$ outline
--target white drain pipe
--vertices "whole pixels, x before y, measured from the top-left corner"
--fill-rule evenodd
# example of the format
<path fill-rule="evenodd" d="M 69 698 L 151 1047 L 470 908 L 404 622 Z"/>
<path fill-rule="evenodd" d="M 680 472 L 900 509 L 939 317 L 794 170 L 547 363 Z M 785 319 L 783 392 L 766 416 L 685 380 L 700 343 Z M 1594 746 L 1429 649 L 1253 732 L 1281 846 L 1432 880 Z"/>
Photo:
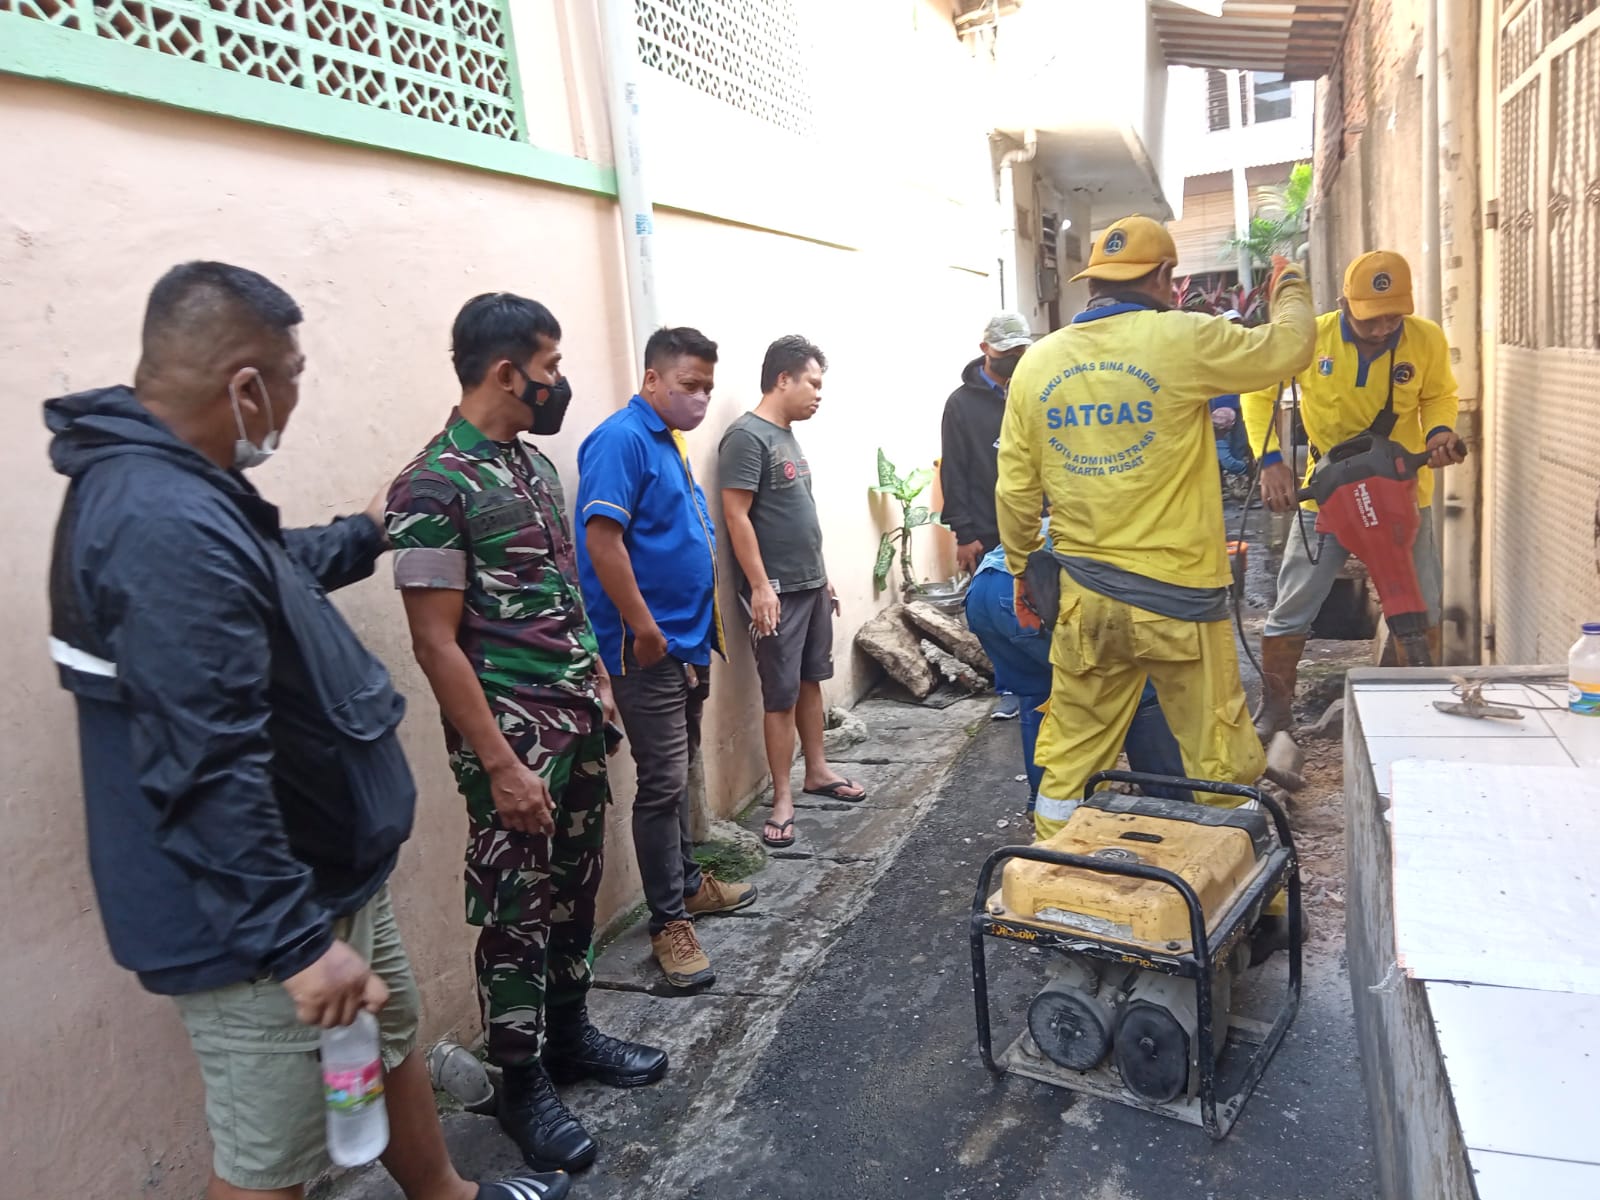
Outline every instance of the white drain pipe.
<path fill-rule="evenodd" d="M 643 370 L 643 353 L 649 337 L 659 325 L 653 254 L 654 219 L 653 200 L 645 172 L 643 101 L 636 47 L 638 38 L 634 0 L 600 0 L 602 42 L 608 88 L 607 103 L 617 181 L 619 214 L 622 225 L 632 339 L 631 361 L 635 380 Z M 704 779 L 703 751 L 697 750 L 691 757 L 688 770 L 691 837 L 698 842 L 706 840 L 712 819 Z"/>
<path fill-rule="evenodd" d="M 1015 170 L 1017 164 L 1031 162 L 1037 154 L 1037 130 L 1030 129 L 1025 132 L 1024 147 L 1004 152 L 999 161 L 998 197 L 1001 219 L 999 255 L 1002 276 L 999 308 L 1014 309 L 1019 307 L 1020 292 L 1016 242 L 1017 233 L 1016 208 Z"/>
<path fill-rule="evenodd" d="M 1235 70 L 1225 73 L 1229 122 L 1228 138 L 1235 149 L 1235 155 L 1231 173 L 1236 237 L 1241 243 L 1249 237 L 1252 217 L 1250 197 L 1242 151 L 1244 144 L 1245 117 L 1242 98 L 1240 94 L 1243 72 Z M 1240 284 L 1247 292 L 1254 287 L 1253 261 L 1251 252 L 1241 244 L 1238 254 L 1238 271 Z"/>
<path fill-rule="evenodd" d="M 1483 662 L 1481 572 L 1483 556 L 1482 482 L 1485 468 L 1482 422 L 1483 325 L 1480 298 L 1482 259 L 1480 150 L 1477 142 L 1478 72 L 1474 54 L 1480 0 L 1431 0 L 1437 55 L 1434 66 L 1437 112 L 1434 227 L 1439 314 L 1450 347 L 1461 400 L 1456 430 L 1470 448 L 1467 460 L 1436 474 L 1435 505 L 1441 511 L 1440 542 L 1443 565 L 1442 655 L 1446 664 Z"/>
<path fill-rule="evenodd" d="M 601 0 L 600 15 L 607 84 L 607 103 L 616 173 L 629 294 L 629 314 L 633 337 L 632 360 L 635 371 L 641 370 L 645 343 L 658 324 L 653 252 L 654 212 L 644 164 L 642 102 L 636 49 L 637 35 L 634 0 Z"/>
<path fill-rule="evenodd" d="M 1441 320 L 1440 259 L 1440 122 L 1439 41 L 1440 5 L 1438 0 L 1428 0 L 1425 13 L 1420 68 L 1422 87 L 1421 145 L 1422 256 L 1420 276 L 1420 314 L 1436 322 Z"/>

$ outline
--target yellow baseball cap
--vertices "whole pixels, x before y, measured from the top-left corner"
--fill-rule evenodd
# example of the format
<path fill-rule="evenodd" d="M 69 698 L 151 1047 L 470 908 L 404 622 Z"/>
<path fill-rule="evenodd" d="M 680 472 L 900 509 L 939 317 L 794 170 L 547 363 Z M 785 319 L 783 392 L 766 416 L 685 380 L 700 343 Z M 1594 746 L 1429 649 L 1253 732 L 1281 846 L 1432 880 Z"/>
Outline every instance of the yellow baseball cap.
<path fill-rule="evenodd" d="M 1091 279 L 1126 281 L 1139 278 L 1164 265 L 1176 265 L 1178 260 L 1177 250 L 1171 235 L 1161 223 L 1141 215 L 1131 215 L 1109 226 L 1093 250 L 1087 267 L 1073 277 L 1073 281 Z"/>
<path fill-rule="evenodd" d="M 1344 278 L 1343 290 L 1352 315 L 1359 320 L 1365 321 L 1384 316 L 1407 315 L 1414 312 L 1411 271 L 1405 258 L 1396 252 L 1379 250 L 1360 255 L 1348 265 Z"/>

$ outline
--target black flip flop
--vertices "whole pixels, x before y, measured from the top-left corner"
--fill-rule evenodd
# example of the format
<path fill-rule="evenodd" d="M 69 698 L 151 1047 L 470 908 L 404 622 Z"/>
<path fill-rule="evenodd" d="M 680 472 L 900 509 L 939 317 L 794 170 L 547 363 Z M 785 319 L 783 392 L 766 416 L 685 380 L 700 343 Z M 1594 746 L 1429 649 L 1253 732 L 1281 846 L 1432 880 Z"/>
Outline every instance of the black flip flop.
<path fill-rule="evenodd" d="M 804 794 L 812 795 L 847 803 L 858 803 L 864 801 L 868 796 L 867 790 L 853 780 L 845 779 L 825 786 L 821 788 L 803 788 Z M 842 794 L 843 789 L 854 788 L 860 789 L 860 795 L 848 795 Z"/>
<path fill-rule="evenodd" d="M 761 839 L 764 844 L 772 848 L 785 848 L 793 845 L 796 839 L 793 833 L 783 838 L 783 831 L 792 829 L 794 825 L 794 817 L 781 822 L 769 819 L 764 824 Z M 774 827 L 780 831 L 780 836 L 776 838 L 769 838 L 766 833 L 766 827 Z"/>

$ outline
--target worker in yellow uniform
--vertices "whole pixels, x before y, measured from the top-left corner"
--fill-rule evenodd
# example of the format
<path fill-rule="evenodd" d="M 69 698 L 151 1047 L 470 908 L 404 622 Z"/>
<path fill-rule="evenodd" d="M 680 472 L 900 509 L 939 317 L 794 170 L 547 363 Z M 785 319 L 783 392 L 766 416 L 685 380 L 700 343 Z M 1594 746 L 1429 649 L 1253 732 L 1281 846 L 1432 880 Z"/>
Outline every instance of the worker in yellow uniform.
<path fill-rule="evenodd" d="M 997 516 L 1007 567 L 1018 580 L 1018 612 L 1035 603 L 1023 578 L 1030 556 L 1042 548 L 1038 513 L 1048 500 L 1060 598 L 1052 648 L 1053 686 L 1035 756 L 1044 771 L 1034 817 L 1040 839 L 1057 832 L 1080 801 L 1089 775 L 1114 766 L 1149 676 L 1191 776 L 1252 784 L 1265 768 L 1262 748 L 1251 727 L 1232 633 L 1227 591 L 1231 579 L 1209 402 L 1216 395 L 1251 391 L 1294 374 L 1310 360 L 1314 322 L 1309 289 L 1299 268 L 1279 260 L 1270 284 L 1272 321 L 1256 329 L 1169 307 L 1177 252 L 1168 230 L 1149 218 L 1134 215 L 1109 226 L 1078 279 L 1088 279 L 1091 300 L 1069 325 L 1033 344 L 1011 380 L 1000 438 Z"/>
<path fill-rule="evenodd" d="M 1454 428 L 1460 402 L 1444 332 L 1435 322 L 1413 315 L 1411 271 L 1401 254 L 1377 250 L 1357 257 L 1347 267 L 1339 309 L 1316 318 L 1316 349 L 1311 364 L 1298 374 L 1300 410 L 1313 461 L 1340 442 L 1392 420 L 1391 437 L 1411 452 L 1430 451 L 1430 468 L 1461 462 L 1466 452 Z M 1255 721 L 1262 739 L 1291 724 L 1298 665 L 1309 631 L 1349 554 L 1332 536 L 1315 534 L 1309 514 L 1300 514 L 1307 536 L 1291 529 L 1279 574 L 1277 596 L 1262 635 L 1263 702 Z M 1284 460 L 1275 416 L 1280 388 L 1277 382 L 1241 398 L 1251 444 L 1261 462 L 1261 487 L 1264 503 L 1274 512 L 1290 511 L 1295 505 L 1296 483 L 1291 462 Z M 1440 660 L 1441 562 L 1433 532 L 1430 506 L 1434 488 L 1431 469 L 1418 471 L 1417 498 L 1422 520 L 1413 545 L 1413 558 L 1428 613 L 1428 642 L 1435 665 Z"/>

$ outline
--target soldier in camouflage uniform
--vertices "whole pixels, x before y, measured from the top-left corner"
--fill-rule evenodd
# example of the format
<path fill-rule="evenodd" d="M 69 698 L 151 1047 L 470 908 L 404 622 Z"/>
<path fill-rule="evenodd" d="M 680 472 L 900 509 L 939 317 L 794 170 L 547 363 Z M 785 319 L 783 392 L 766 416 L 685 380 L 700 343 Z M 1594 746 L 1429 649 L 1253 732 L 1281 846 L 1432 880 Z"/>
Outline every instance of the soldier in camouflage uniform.
<path fill-rule="evenodd" d="M 466 916 L 480 930 L 474 961 L 490 1059 L 504 1071 L 499 1118 L 531 1164 L 574 1171 L 591 1163 L 597 1147 L 554 1092 L 552 1081 L 590 1077 L 622 1087 L 655 1082 L 668 1066 L 664 1052 L 600 1034 L 587 1020 L 588 958 L 602 867 L 610 686 L 579 591 L 574 549 L 558 476 L 550 461 L 518 434 L 552 435 L 560 426 L 571 391 L 559 372 L 559 326 L 545 306 L 507 293 L 470 300 L 455 320 L 452 354 L 464 394 L 443 431 L 400 473 L 389 494 L 387 522 L 416 655 L 441 705 L 450 762 L 467 807 Z"/>

